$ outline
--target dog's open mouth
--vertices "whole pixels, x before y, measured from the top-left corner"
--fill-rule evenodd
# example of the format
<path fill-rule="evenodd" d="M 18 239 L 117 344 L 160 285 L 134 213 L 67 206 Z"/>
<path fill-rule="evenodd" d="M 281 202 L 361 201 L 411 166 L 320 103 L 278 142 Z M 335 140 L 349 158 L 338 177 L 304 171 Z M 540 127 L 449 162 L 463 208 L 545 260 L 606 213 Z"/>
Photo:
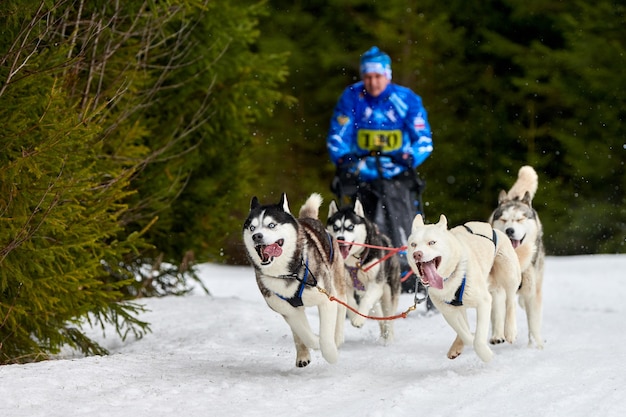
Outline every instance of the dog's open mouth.
<path fill-rule="evenodd" d="M 510 239 L 510 240 L 514 249 L 515 249 L 522 244 L 523 241 L 525 236 L 521 238 L 523 239 L 518 240 L 512 239 Z"/>
<path fill-rule="evenodd" d="M 340 243 L 339 245 L 339 249 L 343 259 L 346 259 L 349 255 L 350 251 L 352 247 L 352 244 L 344 243 Z"/>
<path fill-rule="evenodd" d="M 422 283 L 431 287 L 439 289 L 443 289 L 443 278 L 438 274 L 437 269 L 441 262 L 441 257 L 439 256 L 428 262 L 417 262 L 416 264 Z"/>
<path fill-rule="evenodd" d="M 256 250 L 258 255 L 261 260 L 261 265 L 267 265 L 271 263 L 275 258 L 281 256 L 282 252 L 282 247 L 284 243 L 284 239 L 280 239 L 277 241 L 269 245 L 257 245 Z"/>

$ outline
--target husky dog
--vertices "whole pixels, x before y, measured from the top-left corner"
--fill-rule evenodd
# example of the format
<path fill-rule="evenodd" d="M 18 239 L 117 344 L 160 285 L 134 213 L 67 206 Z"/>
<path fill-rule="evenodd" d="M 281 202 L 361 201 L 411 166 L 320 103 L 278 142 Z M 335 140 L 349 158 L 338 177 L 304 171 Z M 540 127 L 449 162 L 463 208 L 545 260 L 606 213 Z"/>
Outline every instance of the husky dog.
<path fill-rule="evenodd" d="M 346 291 L 344 264 L 336 240 L 329 235 L 318 218 L 322 197 L 314 192 L 300 209 L 298 220 L 290 213 L 286 195 L 283 193 L 279 204 L 261 205 L 255 196 L 251 201 L 250 213 L 243 226 L 243 238 L 249 260 L 255 270 L 257 285 L 269 307 L 283 316 L 292 331 L 296 350 L 296 367 L 306 367 L 311 361 L 309 349 L 320 349 L 325 361 L 335 363 L 338 358 L 338 348 L 344 341 L 343 328 L 346 316 L 346 308 L 332 301 L 320 289 L 339 299 L 345 299 Z M 317 306 L 319 313 L 319 336 L 313 333 L 305 314 L 305 307 Z"/>
<path fill-rule="evenodd" d="M 340 243 L 339 247 L 346 267 L 348 284 L 348 304 L 358 310 L 360 314 L 368 315 L 372 309 L 375 316 L 380 317 L 387 317 L 395 314 L 398 306 L 400 290 L 400 267 L 398 255 L 394 254 L 383 260 L 389 254 L 379 247 L 392 247 L 390 239 L 379 231 L 376 225 L 365 217 L 362 204 L 357 197 L 354 206 L 347 206 L 339 209 L 334 200 L 330 203 L 326 229 L 338 240 L 352 243 Z M 388 320 L 380 320 L 381 339 L 385 343 L 393 341 L 393 323 Z M 367 319 L 348 310 L 352 325 L 361 328 Z"/>
<path fill-rule="evenodd" d="M 475 352 L 485 363 L 492 359 L 493 353 L 487 344 L 490 316 L 492 327 L 491 343 L 514 342 L 517 334 L 516 317 L 516 292 L 521 281 L 521 271 L 515 252 L 507 236 L 502 232 L 483 222 L 471 222 L 448 230 L 446 217 L 442 214 L 437 224 L 425 225 L 422 216 L 418 214 L 414 219 L 411 234 L 408 239 L 407 257 L 412 269 L 424 285 L 429 286 L 429 295 L 437 308 L 458 335 L 447 353 L 448 358 L 453 359 L 460 355 L 465 345 L 473 345 Z M 466 308 L 476 308 L 475 335 L 471 331 L 466 312 Z"/>
<path fill-rule="evenodd" d="M 529 332 L 529 346 L 532 346 L 533 339 L 539 349 L 543 348 L 543 340 L 541 334 L 542 308 L 542 287 L 545 255 L 543 243 L 543 229 L 538 215 L 532 206 L 532 200 L 538 188 L 538 177 L 536 172 L 531 166 L 522 166 L 519 171 L 517 180 L 508 193 L 504 190 L 500 191 L 498 205 L 489 218 L 489 222 L 493 227 L 506 233 L 511 241 L 519 259 L 522 272 L 522 284 L 518 292 L 520 304 L 526 313 Z"/>

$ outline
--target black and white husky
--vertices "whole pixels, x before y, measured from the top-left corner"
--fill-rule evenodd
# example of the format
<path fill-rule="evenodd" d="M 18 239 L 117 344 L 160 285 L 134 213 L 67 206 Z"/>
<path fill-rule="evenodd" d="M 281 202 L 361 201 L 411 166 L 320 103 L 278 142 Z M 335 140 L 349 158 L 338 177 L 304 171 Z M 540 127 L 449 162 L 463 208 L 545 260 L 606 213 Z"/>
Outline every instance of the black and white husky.
<path fill-rule="evenodd" d="M 522 166 L 518 172 L 517 180 L 508 192 L 502 190 L 499 196 L 498 205 L 489 218 L 489 222 L 495 228 L 505 232 L 511 241 L 519 260 L 522 272 L 522 283 L 518 292 L 521 306 L 525 309 L 529 330 L 529 345 L 532 345 L 533 338 L 537 348 L 543 348 L 543 340 L 541 334 L 542 308 L 542 288 L 545 253 L 543 243 L 543 230 L 538 214 L 532 206 L 532 200 L 538 188 L 538 176 L 535 170 L 530 166 Z"/>
<path fill-rule="evenodd" d="M 397 310 L 401 285 L 400 267 L 398 255 L 394 254 L 381 262 L 388 253 L 383 247 L 393 248 L 390 239 L 379 231 L 376 225 L 365 217 L 364 211 L 360 200 L 356 199 L 354 206 L 347 206 L 339 209 L 335 201 L 330 202 L 327 224 L 327 229 L 336 239 L 347 243 L 340 243 L 339 247 L 346 267 L 348 284 L 348 304 L 358 310 L 360 314 L 369 315 L 371 310 L 376 317 L 387 317 L 393 315 Z M 393 323 L 389 320 L 380 320 L 381 340 L 386 343 L 393 340 Z M 348 310 L 348 315 L 353 326 L 361 328 L 367 319 Z"/>
<path fill-rule="evenodd" d="M 318 289 L 323 289 L 330 295 L 343 300 L 346 296 L 345 272 L 343 260 L 336 240 L 328 234 L 318 217 L 322 197 L 314 192 L 301 208 L 297 219 L 290 213 L 286 195 L 282 194 L 279 204 L 261 205 L 255 196 L 251 202 L 250 212 L 243 226 L 243 238 L 249 260 L 255 270 L 257 285 L 269 307 L 283 316 L 292 331 L 296 350 L 296 366 L 301 367 L 307 366 L 311 359 L 309 349 L 320 349 L 323 357 L 331 364 L 338 360 L 338 348 L 344 341 L 343 327 L 346 316 L 346 307 L 332 301 Z M 305 307 L 317 306 L 319 313 L 319 336 L 313 333 L 305 313 Z"/>

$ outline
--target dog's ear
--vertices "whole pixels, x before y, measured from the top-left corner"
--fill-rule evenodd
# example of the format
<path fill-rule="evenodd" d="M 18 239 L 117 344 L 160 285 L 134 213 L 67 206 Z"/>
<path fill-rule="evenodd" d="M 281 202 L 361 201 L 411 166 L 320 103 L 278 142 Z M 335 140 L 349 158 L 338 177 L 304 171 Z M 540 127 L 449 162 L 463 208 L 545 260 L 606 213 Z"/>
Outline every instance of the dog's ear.
<path fill-rule="evenodd" d="M 498 198 L 498 205 L 500 205 L 504 202 L 507 201 L 507 193 L 505 190 L 501 190 L 501 191 Z"/>
<path fill-rule="evenodd" d="M 328 218 L 329 218 L 339 211 L 338 210 L 337 203 L 336 204 L 335 200 L 332 200 L 329 205 L 329 207 Z"/>
<path fill-rule="evenodd" d="M 447 219 L 445 215 L 441 213 L 439 221 L 437 224 L 438 227 L 442 228 L 447 230 Z"/>
<path fill-rule="evenodd" d="M 532 200 L 529 192 L 527 191 L 526 191 L 523 197 L 521 202 L 529 206 L 530 207 L 532 207 L 531 202 L 532 204 Z"/>
<path fill-rule="evenodd" d="M 354 210 L 357 215 L 361 217 L 365 218 L 364 210 L 362 204 L 358 198 L 355 201 Z"/>
<path fill-rule="evenodd" d="M 251 199 L 250 210 L 252 210 L 259 206 L 260 204 L 257 197 L 255 196 Z"/>
<path fill-rule="evenodd" d="M 288 204 L 286 193 L 282 193 L 281 198 L 280 204 L 285 212 L 291 214 Z"/>
<path fill-rule="evenodd" d="M 414 219 L 412 225 L 412 230 L 414 230 L 422 226 L 424 226 L 424 221 L 422 215 L 423 214 L 417 214 Z"/>

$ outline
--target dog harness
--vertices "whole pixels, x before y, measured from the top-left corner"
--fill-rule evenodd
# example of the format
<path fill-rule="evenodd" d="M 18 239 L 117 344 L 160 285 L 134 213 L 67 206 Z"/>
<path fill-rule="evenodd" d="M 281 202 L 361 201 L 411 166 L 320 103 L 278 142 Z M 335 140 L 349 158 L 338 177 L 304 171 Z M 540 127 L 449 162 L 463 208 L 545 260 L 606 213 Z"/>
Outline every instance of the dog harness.
<path fill-rule="evenodd" d="M 276 293 L 274 294 L 287 302 L 295 308 L 304 306 L 302 299 L 302 296 L 307 284 L 313 287 L 317 285 L 317 281 L 311 272 L 311 276 L 313 280 L 312 284 L 308 284 L 308 278 L 310 271 L 308 264 L 308 257 L 305 262 L 304 258 L 302 263 L 305 269 L 303 278 L 301 279 L 298 278 L 298 273 L 290 275 L 284 276 L 282 277 L 289 278 L 294 278 L 300 281 L 300 284 L 296 292 L 292 297 L 288 298 Z M 330 244 L 329 259 L 331 262 L 334 254 L 331 235 L 327 232 Z"/>
<path fill-rule="evenodd" d="M 461 284 L 455 293 L 455 298 L 449 302 L 446 303 L 453 306 L 463 306 L 463 297 L 466 281 L 466 275 L 464 275 Z M 497 235 L 495 229 L 492 228 L 492 238 L 478 233 L 474 233 L 472 229 L 466 225 L 462 226 L 470 233 L 477 236 L 480 236 L 489 240 L 494 244 L 494 253 L 497 249 Z"/>
<path fill-rule="evenodd" d="M 352 282 L 353 288 L 360 291 L 365 291 L 366 289 L 364 285 L 360 279 L 358 277 L 358 272 L 361 268 L 359 267 L 361 266 L 353 267 L 346 266 L 346 268 L 349 272 Z"/>
<path fill-rule="evenodd" d="M 463 304 L 462 300 L 463 298 L 464 291 L 466 282 L 466 275 L 463 276 L 462 282 L 460 286 L 455 293 L 455 298 L 451 301 L 446 303 L 453 306 L 462 306 Z"/>
<path fill-rule="evenodd" d="M 293 297 L 287 298 L 277 293 L 275 293 L 278 297 L 286 301 L 294 307 L 299 307 L 303 306 L 302 295 L 306 286 L 309 273 L 308 262 L 308 258 L 304 264 L 305 270 L 304 275 L 296 292 Z"/>
<path fill-rule="evenodd" d="M 494 254 L 497 250 L 497 235 L 495 229 L 492 228 L 492 239 L 487 236 L 478 233 L 474 233 L 472 229 L 464 223 L 463 227 L 470 233 L 474 235 L 479 236 L 491 241 L 494 245 Z"/>

